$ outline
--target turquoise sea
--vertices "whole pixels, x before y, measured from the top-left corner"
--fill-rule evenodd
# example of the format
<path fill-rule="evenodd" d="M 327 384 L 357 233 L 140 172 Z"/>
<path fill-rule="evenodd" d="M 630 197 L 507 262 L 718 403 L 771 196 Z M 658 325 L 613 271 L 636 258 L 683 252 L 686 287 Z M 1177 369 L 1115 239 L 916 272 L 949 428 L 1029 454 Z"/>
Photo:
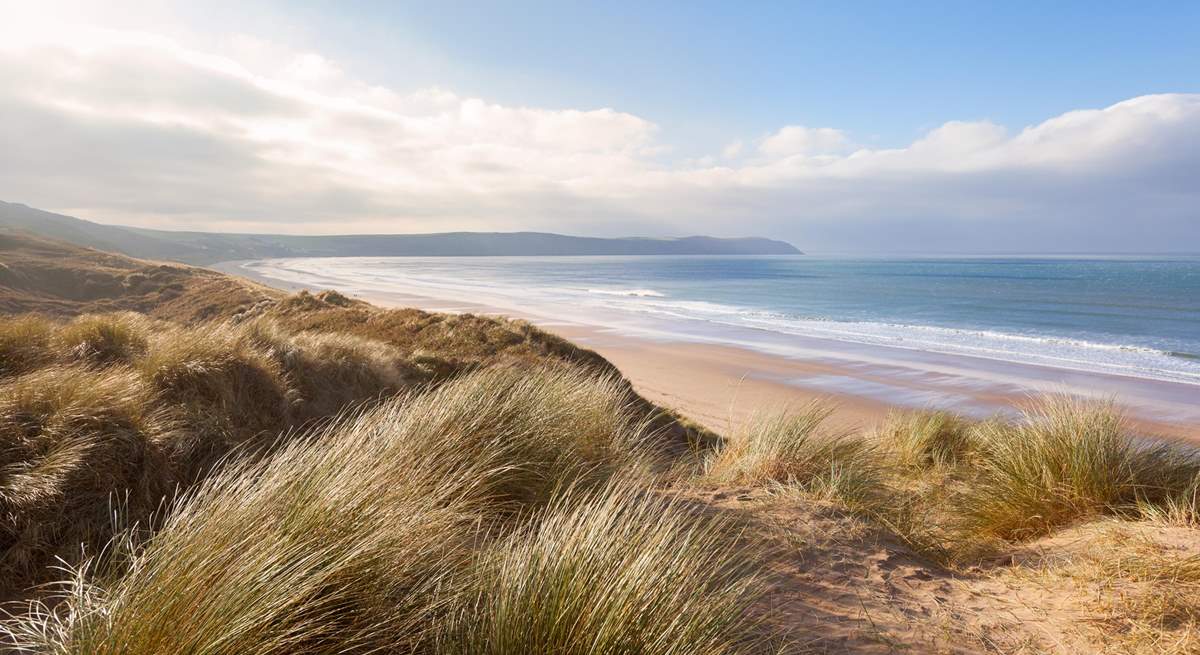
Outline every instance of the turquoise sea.
<path fill-rule="evenodd" d="M 791 335 L 891 347 L 1200 385 L 1200 256 L 976 257 L 673 256 L 669 257 L 557 257 L 355 258 L 274 260 L 256 264 L 264 274 L 367 292 L 385 289 L 482 303 L 566 318 L 595 314 L 668 327 L 686 339 L 690 333 L 712 335 L 714 328 L 738 328 L 745 334 L 760 334 L 777 348 Z"/>

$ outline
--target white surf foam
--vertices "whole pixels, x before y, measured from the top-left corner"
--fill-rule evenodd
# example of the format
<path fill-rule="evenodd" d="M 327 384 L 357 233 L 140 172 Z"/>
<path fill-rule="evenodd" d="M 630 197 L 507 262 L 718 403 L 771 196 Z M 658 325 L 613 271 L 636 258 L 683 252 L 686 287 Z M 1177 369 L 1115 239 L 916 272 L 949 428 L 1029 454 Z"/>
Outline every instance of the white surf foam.
<path fill-rule="evenodd" d="M 835 340 L 850 343 L 915 350 L 1150 379 L 1200 384 L 1200 362 L 1151 348 L 1042 335 L 881 322 L 832 320 L 818 317 L 799 317 L 708 301 L 668 299 L 665 294 L 650 288 L 521 287 L 495 280 L 466 279 L 367 267 L 375 259 L 275 259 L 247 264 L 260 273 L 281 279 L 357 291 L 408 292 L 467 302 L 481 302 L 495 307 L 529 310 L 555 318 L 578 319 L 579 310 L 591 308 L 632 317 L 643 316 L 671 319 L 658 325 L 684 337 L 697 337 L 695 321 L 716 325 L 767 331 L 775 334 Z"/>
<path fill-rule="evenodd" d="M 593 294 L 607 295 L 623 297 L 654 297 L 658 298 L 665 297 L 665 294 L 652 289 L 611 289 L 589 288 L 587 292 Z"/>

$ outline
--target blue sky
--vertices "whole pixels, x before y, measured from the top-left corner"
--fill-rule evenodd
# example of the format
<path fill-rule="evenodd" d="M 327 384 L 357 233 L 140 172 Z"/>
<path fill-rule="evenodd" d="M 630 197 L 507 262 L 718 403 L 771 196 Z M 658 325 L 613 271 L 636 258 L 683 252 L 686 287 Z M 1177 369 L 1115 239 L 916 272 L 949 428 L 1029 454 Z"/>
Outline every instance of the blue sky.
<path fill-rule="evenodd" d="M 592 234 L 760 233 L 830 249 L 1003 250 L 1170 250 L 1200 238 L 1200 3 L 863 3 L 261 2 L 88 2 L 9 3 L 0 33 L 0 139 L 16 165 L 0 170 L 0 197 L 107 221 L 171 228 L 318 232 L 465 229 L 539 229 Z"/>
<path fill-rule="evenodd" d="M 786 124 L 835 125 L 880 146 L 899 147 L 945 121 L 987 119 L 1018 128 L 1080 107 L 1103 107 L 1134 96 L 1200 89 L 1200 3 L 1016 2 L 784 2 L 770 3 L 702 2 L 572 3 L 548 2 L 413 2 L 285 3 L 288 29 L 309 47 L 326 49 L 374 80 L 400 86 L 440 85 L 507 104 L 553 107 L 614 107 L 654 120 L 685 147 L 689 138 L 712 142 L 766 133 Z"/>

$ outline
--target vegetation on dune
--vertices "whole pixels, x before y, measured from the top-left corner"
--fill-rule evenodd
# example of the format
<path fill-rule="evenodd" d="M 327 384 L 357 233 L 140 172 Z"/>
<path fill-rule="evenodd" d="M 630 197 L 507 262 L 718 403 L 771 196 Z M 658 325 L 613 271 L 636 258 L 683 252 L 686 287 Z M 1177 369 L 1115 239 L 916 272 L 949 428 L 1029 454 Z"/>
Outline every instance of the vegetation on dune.
<path fill-rule="evenodd" d="M 975 448 L 972 436 L 974 428 L 970 422 L 957 415 L 944 411 L 892 411 L 875 431 L 875 438 L 885 450 L 891 462 L 896 465 L 923 468 L 942 466 L 951 466 L 965 462 Z"/>
<path fill-rule="evenodd" d="M 1192 484 L 1200 470 L 1200 459 L 1188 449 L 1170 444 L 1139 443 L 1130 435 L 1121 416 L 1110 403 L 1094 404 L 1063 397 L 1050 397 L 1028 410 L 1023 421 L 983 423 L 976 432 L 980 448 L 979 475 L 962 496 L 961 511 L 969 530 L 981 535 L 1017 539 L 1039 536 L 1059 526 L 1097 514 L 1133 511 L 1139 503 L 1156 507 Z"/>
<path fill-rule="evenodd" d="M 50 337 L 52 333 L 52 324 L 43 318 L 32 316 L 22 316 L 0 322 L 0 378 L 30 371 L 45 365 L 51 360 L 50 351 Z"/>
<path fill-rule="evenodd" d="M 618 474 L 636 476 L 643 437 L 613 381 L 562 368 L 525 372 L 510 368 L 476 373 L 424 394 L 394 401 L 291 441 L 271 457 L 228 465 L 173 508 L 162 527 L 143 544 L 130 543 L 124 556 L 84 565 L 68 594 L 54 607 L 38 605 L 7 627 L 11 641 L 40 653 L 226 653 L 447 652 L 716 653 L 745 636 L 743 614 L 751 589 L 724 524 L 699 517 L 628 482 L 605 483 Z M 527 642 L 505 643 L 499 633 L 514 635 L 506 611 L 526 612 Z"/>
<path fill-rule="evenodd" d="M 316 294 L 301 292 L 263 310 L 261 314 L 297 331 L 360 336 L 389 343 L 400 349 L 404 355 L 446 377 L 481 363 L 528 364 L 551 359 L 564 361 L 606 373 L 614 372 L 612 365 L 595 353 L 581 348 L 562 338 L 540 330 L 525 321 L 460 314 L 432 313 L 410 308 L 380 309 L 363 302 L 350 299 L 336 292 L 327 291 Z"/>
<path fill-rule="evenodd" d="M 1183 445 L 1142 441 L 1132 435 L 1114 406 L 1052 395 L 1032 404 L 1021 419 L 973 422 L 942 411 L 893 413 L 867 437 L 821 431 L 831 409 L 817 402 L 793 412 L 753 420 L 710 459 L 708 481 L 763 486 L 813 499 L 833 501 L 883 526 L 917 552 L 940 563 L 971 562 L 1006 544 L 1035 538 L 1072 523 L 1103 515 L 1147 517 L 1182 525 L 1196 525 L 1200 480 L 1200 454 Z"/>
<path fill-rule="evenodd" d="M 80 543 L 102 545 L 112 534 L 112 510 L 117 503 L 125 503 L 141 517 L 146 517 L 170 495 L 178 480 L 166 458 L 166 446 L 183 428 L 172 413 L 158 403 L 153 388 L 132 370 L 99 370 L 70 366 L 38 371 L 0 385 L 0 553 L 0 578 L 13 585 L 46 577 L 46 567 L 57 558 L 76 559 Z"/>
<path fill-rule="evenodd" d="M 0 257 L 4 262 L 0 272 L 0 314 L 17 314 L 34 312 L 61 318 L 87 314 L 133 311 L 186 324 L 227 318 L 263 303 L 276 301 L 283 293 L 213 271 L 182 265 L 140 260 L 72 245 L 31 235 L 0 230 Z"/>
<path fill-rule="evenodd" d="M 580 373 L 532 371 L 562 361 L 528 344 L 541 342 L 540 332 L 486 319 L 442 322 L 385 334 L 393 341 L 357 334 L 299 328 L 305 317 L 300 304 L 321 315 L 360 305 L 335 294 L 304 295 L 277 312 L 265 306 L 239 320 L 183 326 L 128 313 L 83 316 L 64 324 L 32 317 L 0 321 L 0 502 L 4 522 L 0 529 L 1 594 L 46 578 L 56 557 L 77 562 L 83 545 L 92 553 L 112 535 L 112 509 L 119 504 L 127 521 L 146 523 L 171 495 L 190 486 L 232 453 L 250 455 L 275 445 L 281 436 L 314 422 L 333 418 L 342 410 L 427 388 L 484 366 L 516 365 L 532 370 L 520 379 L 494 380 L 494 396 L 511 398 L 511 407 L 538 407 L 536 415 L 507 414 L 508 423 L 481 424 L 484 414 L 466 398 L 452 399 L 453 387 L 431 395 L 420 413 L 431 429 L 458 430 L 513 441 L 542 425 L 572 423 L 571 431 L 545 431 L 538 461 L 555 462 L 560 477 L 583 475 L 582 468 L 603 468 L 603 460 L 641 458 L 639 440 L 679 438 L 659 433 L 674 425 L 610 373 L 596 393 Z M 550 487 L 532 483 L 520 493 L 547 496 Z M 405 342 L 402 335 L 424 333 L 427 341 Z M 497 343 L 496 333 L 524 335 Z M 602 426 L 607 411 L 620 418 Z M 503 356 L 514 347 L 521 356 Z"/>
<path fill-rule="evenodd" d="M 704 515 L 678 501 L 624 480 L 592 492 L 568 491 L 535 517 L 530 526 L 485 549 L 439 636 L 438 652 L 450 654 L 494 655 L 556 652 L 563 655 L 617 655 L 627 653 L 712 655 L 748 652 L 753 644 L 753 625 L 746 612 L 761 590 L 752 573 L 753 555 L 737 547 L 736 532 L 728 520 Z"/>
<path fill-rule="evenodd" d="M 859 435 L 826 431 L 821 428 L 834 410 L 832 404 L 816 401 L 796 410 L 758 417 L 727 442 L 716 449 L 708 463 L 708 476 L 712 481 L 752 485 L 780 485 L 831 498 L 856 507 L 873 500 L 881 485 L 881 467 L 873 445 Z"/>

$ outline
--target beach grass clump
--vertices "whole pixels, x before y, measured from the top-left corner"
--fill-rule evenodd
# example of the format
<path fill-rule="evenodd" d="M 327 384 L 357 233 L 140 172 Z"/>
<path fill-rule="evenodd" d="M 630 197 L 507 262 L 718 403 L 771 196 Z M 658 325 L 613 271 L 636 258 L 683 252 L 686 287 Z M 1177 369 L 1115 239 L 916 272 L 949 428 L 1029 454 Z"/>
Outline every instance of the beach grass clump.
<path fill-rule="evenodd" d="M 23 316 L 0 321 L 0 378 L 35 370 L 53 361 L 51 338 L 54 328 L 52 321 L 36 316 Z"/>
<path fill-rule="evenodd" d="M 447 616 L 437 650 L 448 655 L 523 655 L 529 653 L 554 653 L 562 655 L 617 655 L 627 653 L 666 655 L 710 655 L 750 652 L 753 624 L 746 612 L 761 590 L 751 573 L 753 555 L 738 547 L 737 531 L 727 521 L 702 514 L 677 499 L 665 497 L 626 480 L 587 492 L 571 490 L 555 499 L 525 528 L 483 551 L 456 610 Z"/>
<path fill-rule="evenodd" d="M 136 362 L 137 369 L 166 402 L 180 408 L 185 415 L 192 439 L 178 444 L 182 451 L 175 456 L 196 471 L 212 464 L 234 447 L 251 443 L 257 438 L 272 439 L 291 424 L 290 413 L 294 395 L 282 369 L 267 353 L 244 340 L 236 327 L 226 324 L 214 324 L 188 329 L 164 329 L 156 333 L 145 356 Z"/>
<path fill-rule="evenodd" d="M 134 520 L 145 520 L 172 491 L 176 480 L 163 452 L 164 443 L 173 438 L 179 426 L 173 415 L 157 404 L 153 390 L 131 370 L 53 367 L 0 383 L 0 551 L 3 591 L 25 583 L 42 574 L 47 561 L 57 556 L 69 560 L 77 558 L 82 544 L 94 549 L 104 544 L 112 534 L 112 512 L 119 503 Z"/>
<path fill-rule="evenodd" d="M 81 316 L 55 330 L 54 341 L 61 357 L 65 360 L 101 366 L 119 363 L 130 363 L 144 355 L 147 349 L 151 322 L 140 315 L 129 313 L 99 314 Z"/>
<path fill-rule="evenodd" d="M 401 398 L 290 439 L 270 457 L 229 461 L 171 510 L 162 527 L 116 567 L 85 566 L 70 593 L 53 607 L 36 605 L 23 618 L 6 624 L 10 639 L 36 652 L 107 654 L 199 652 L 265 654 L 417 651 L 438 635 L 439 617 L 462 605 L 460 588 L 473 590 L 470 573 L 476 547 L 506 525 L 528 525 L 530 514 L 566 489 L 588 490 L 603 482 L 600 472 L 637 474 L 637 467 L 624 468 L 642 435 L 622 432 L 638 425 L 624 414 L 627 400 L 617 383 L 563 367 L 480 371 L 423 394 Z M 632 519 L 663 522 L 662 506 L 634 511 Z M 674 546 L 691 543 L 681 535 Z"/>
<path fill-rule="evenodd" d="M 655 431 L 635 412 L 628 390 L 617 377 L 593 375 L 590 371 L 563 365 L 548 365 L 536 367 L 502 367 L 481 370 L 456 379 L 394 406 L 395 422 L 391 428 L 409 440 L 434 443 L 447 450 L 468 453 L 500 449 L 511 465 L 487 484 L 497 503 L 508 503 L 516 509 L 544 504 L 564 486 L 603 482 L 616 473 L 653 467 L 657 458 Z"/>
<path fill-rule="evenodd" d="M 867 502 L 879 491 L 882 480 L 877 453 L 872 444 L 858 435 L 824 431 L 822 426 L 834 409 L 830 405 L 817 401 L 795 411 L 753 418 L 740 433 L 717 448 L 708 466 L 708 476 L 713 481 L 739 484 L 758 485 L 773 484 L 790 486 L 840 500 L 849 505 L 859 505 Z"/>
<path fill-rule="evenodd" d="M 359 403 L 392 395 L 427 378 L 423 371 L 409 363 L 398 349 L 384 342 L 348 334 L 307 332 L 293 333 L 274 320 L 258 319 L 238 326 L 243 339 L 266 353 L 278 363 L 295 389 L 297 396 L 293 409 L 299 418 L 308 419 L 331 416 L 345 408 Z"/>
<path fill-rule="evenodd" d="M 469 561 L 486 491 L 478 483 L 493 476 L 493 468 L 506 466 L 496 450 L 457 451 L 429 442 L 412 442 L 381 424 L 395 417 L 387 412 L 348 420 L 342 425 L 291 443 L 270 458 L 223 467 L 173 509 L 160 530 L 130 554 L 124 567 L 84 567 L 72 592 L 52 607 L 37 605 L 6 625 L 10 640 L 38 653 L 131 655 L 171 653 L 212 653 L 282 655 L 289 653 L 411 652 L 429 633 L 446 588 Z"/>
<path fill-rule="evenodd" d="M 952 466 L 964 463 L 973 451 L 972 433 L 973 424 L 958 415 L 943 411 L 892 411 L 876 431 L 874 435 L 889 456 L 889 461 L 896 465 L 918 469 Z"/>
<path fill-rule="evenodd" d="M 1186 450 L 1167 444 L 1149 444 L 1136 441 L 1128 431 L 1122 416 L 1111 403 L 1091 403 L 1068 397 L 1052 396 L 1027 409 L 1024 420 L 1009 423 L 991 422 L 981 425 L 977 433 L 980 446 L 979 474 L 962 496 L 961 511 L 968 529 L 980 535 L 1006 539 L 1022 539 L 1042 535 L 1055 528 L 1097 514 L 1127 511 L 1140 503 L 1158 506 L 1194 480 L 1200 462 Z"/>

